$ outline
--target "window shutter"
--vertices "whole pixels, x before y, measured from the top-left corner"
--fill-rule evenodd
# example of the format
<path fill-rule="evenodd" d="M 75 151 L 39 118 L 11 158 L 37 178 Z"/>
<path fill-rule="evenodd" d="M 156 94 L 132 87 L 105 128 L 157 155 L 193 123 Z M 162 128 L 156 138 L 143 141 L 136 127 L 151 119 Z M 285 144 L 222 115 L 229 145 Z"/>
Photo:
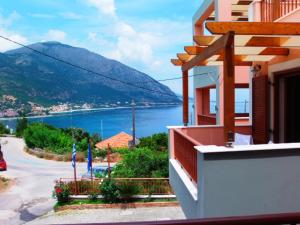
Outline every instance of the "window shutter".
<path fill-rule="evenodd" d="M 264 144 L 268 143 L 269 139 L 268 131 L 269 125 L 269 95 L 268 76 L 259 76 L 252 79 L 252 131 L 253 139 L 255 144 Z"/>

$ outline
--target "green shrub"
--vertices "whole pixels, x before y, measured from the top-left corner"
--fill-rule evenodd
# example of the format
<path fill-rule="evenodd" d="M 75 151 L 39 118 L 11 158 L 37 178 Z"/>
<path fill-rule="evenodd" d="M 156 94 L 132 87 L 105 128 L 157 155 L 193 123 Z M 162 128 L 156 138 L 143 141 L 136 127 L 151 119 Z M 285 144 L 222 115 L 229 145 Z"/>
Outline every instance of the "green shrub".
<path fill-rule="evenodd" d="M 1 122 L 0 125 L 0 134 L 9 134 L 10 132 L 10 130 L 5 127 Z"/>
<path fill-rule="evenodd" d="M 57 183 L 54 188 L 53 195 L 57 200 L 59 204 L 61 204 L 68 203 L 70 200 L 70 190 L 68 185 L 60 183 Z"/>
<path fill-rule="evenodd" d="M 39 148 L 51 150 L 51 152 L 57 153 L 58 154 L 62 154 L 66 152 L 70 152 L 72 151 L 72 147 L 73 141 L 71 137 L 62 132 L 62 130 L 53 127 L 46 124 L 38 123 L 33 123 L 28 126 L 24 131 L 23 135 L 26 143 L 29 148 Z"/>
<path fill-rule="evenodd" d="M 121 198 L 121 194 L 119 189 L 114 180 L 112 179 L 107 179 L 103 181 L 103 182 L 100 186 L 100 190 L 103 197 L 104 202 L 109 203 L 115 203 L 119 202 Z"/>
<path fill-rule="evenodd" d="M 123 160 L 115 166 L 113 176 L 116 177 L 126 177 L 130 178 L 137 177 L 141 178 L 158 177 L 168 177 L 168 152 L 153 151 L 148 148 L 137 148 L 123 155 Z"/>
<path fill-rule="evenodd" d="M 18 137 L 22 137 L 25 130 L 28 126 L 28 122 L 27 118 L 23 118 L 21 119 L 17 119 L 16 128 L 16 136 Z"/>
<path fill-rule="evenodd" d="M 120 190 L 120 195 L 122 199 L 122 201 L 128 202 L 128 201 L 132 200 L 132 196 L 136 195 L 140 193 L 141 187 L 137 186 L 124 183 L 122 184 L 118 184 L 119 192 Z"/>
<path fill-rule="evenodd" d="M 154 134 L 151 136 L 140 138 L 140 142 L 138 146 L 136 147 L 141 148 L 146 147 L 152 150 L 157 151 L 167 151 L 168 147 L 168 134 L 166 133 L 156 133 L 158 134 Z"/>
<path fill-rule="evenodd" d="M 98 199 L 98 193 L 94 192 L 92 192 L 88 197 L 89 201 L 94 202 L 96 202 Z"/>

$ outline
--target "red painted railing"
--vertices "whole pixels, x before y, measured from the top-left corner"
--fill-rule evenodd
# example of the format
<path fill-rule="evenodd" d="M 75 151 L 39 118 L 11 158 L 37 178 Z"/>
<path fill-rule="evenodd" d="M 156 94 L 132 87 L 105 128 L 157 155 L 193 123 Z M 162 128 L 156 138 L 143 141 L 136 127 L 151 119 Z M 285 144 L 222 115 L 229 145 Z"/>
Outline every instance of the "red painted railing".
<path fill-rule="evenodd" d="M 203 115 L 199 115 L 198 113 L 198 125 L 215 125 L 216 123 L 216 116 Z"/>
<path fill-rule="evenodd" d="M 174 129 L 174 157 L 183 167 L 194 182 L 197 183 L 197 152 L 194 148 L 194 146 L 201 145 L 192 138 L 183 132 L 179 129 Z"/>
<path fill-rule="evenodd" d="M 191 179 L 197 184 L 197 170 L 198 172 L 197 163 L 197 150 L 193 147 L 204 145 L 209 145 L 224 146 L 224 131 L 222 126 L 195 126 L 197 127 L 192 127 L 172 128 L 170 132 L 171 150 L 171 157 L 175 158 L 181 165 Z M 251 126 L 247 125 L 244 125 L 235 127 L 235 132 L 247 135 L 251 135 L 252 131 Z"/>
<path fill-rule="evenodd" d="M 300 223 L 300 213 L 286 213 L 284 214 L 273 214 L 267 215 L 245 216 L 238 217 L 216 218 L 200 219 L 184 220 L 180 220 L 158 221 L 154 221 L 132 222 L 128 222 L 122 223 L 118 222 L 106 223 L 94 223 L 94 225 L 277 225 L 284 224 L 295 225 Z M 85 224 L 80 224 L 83 225 Z"/>
<path fill-rule="evenodd" d="M 300 7 L 300 0 L 262 0 L 261 3 L 261 18 L 262 22 L 272 22 L 286 15 L 292 11 Z"/>

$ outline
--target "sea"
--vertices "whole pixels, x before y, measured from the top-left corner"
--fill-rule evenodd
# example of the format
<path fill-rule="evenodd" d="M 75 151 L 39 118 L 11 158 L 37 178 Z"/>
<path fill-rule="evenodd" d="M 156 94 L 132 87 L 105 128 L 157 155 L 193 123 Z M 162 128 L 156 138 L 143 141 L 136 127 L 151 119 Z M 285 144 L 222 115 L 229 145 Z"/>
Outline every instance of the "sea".
<path fill-rule="evenodd" d="M 132 108 L 116 108 L 114 109 L 102 109 L 95 111 L 82 111 L 55 115 L 51 116 L 31 118 L 28 118 L 29 122 L 42 122 L 61 128 L 67 128 L 71 127 L 82 128 L 91 133 L 98 133 L 104 138 L 110 137 L 122 131 L 131 134 L 132 132 Z M 168 132 L 167 126 L 182 125 L 182 106 L 177 105 L 175 106 L 149 107 L 143 108 L 135 108 L 135 117 L 136 137 L 143 137 L 151 135 L 155 133 L 164 132 Z M 0 120 L 0 122 L 12 129 L 15 129 L 17 119 L 6 119 L 4 120 Z"/>
<path fill-rule="evenodd" d="M 132 134 L 132 108 L 113 108 L 111 109 L 100 109 L 96 111 L 80 111 L 69 113 L 65 113 L 42 117 L 28 118 L 29 122 L 42 122 L 61 128 L 68 128 L 72 127 L 81 128 L 91 133 L 97 133 L 101 135 L 101 137 L 106 138 L 110 137 L 123 131 L 129 134 Z M 182 105 L 171 106 L 135 108 L 135 118 L 136 136 L 140 138 L 151 135 L 155 133 L 168 132 L 167 126 L 178 126 L 182 125 Z M 0 122 L 12 129 L 15 130 L 16 123 L 17 119 L 0 119 Z M 242 102 L 236 102 L 236 112 L 240 112 L 249 111 L 249 105 Z M 190 113 L 189 115 L 191 124 L 193 124 L 194 114 L 193 103 L 190 101 Z M 215 102 L 211 101 L 211 112 L 213 112 L 215 108 Z"/>

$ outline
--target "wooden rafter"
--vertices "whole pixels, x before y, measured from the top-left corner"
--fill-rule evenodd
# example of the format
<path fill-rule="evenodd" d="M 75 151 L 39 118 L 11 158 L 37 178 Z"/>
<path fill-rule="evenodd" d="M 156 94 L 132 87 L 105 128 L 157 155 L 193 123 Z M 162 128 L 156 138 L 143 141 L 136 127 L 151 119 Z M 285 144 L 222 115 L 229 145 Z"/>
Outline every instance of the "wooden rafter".
<path fill-rule="evenodd" d="M 183 64 L 183 62 L 178 59 L 171 59 L 171 63 L 175 66 L 182 66 Z"/>
<path fill-rule="evenodd" d="M 230 31 L 234 31 L 236 35 L 300 35 L 300 23 L 292 22 L 286 22 L 282 23 L 278 22 L 277 21 L 275 25 L 273 22 L 207 22 L 205 25 L 208 30 L 213 34 L 225 34 L 229 32 Z"/>
<path fill-rule="evenodd" d="M 196 56 L 188 62 L 184 63 L 182 66 L 182 70 L 185 71 L 186 71 L 192 68 L 200 63 L 205 61 L 206 60 L 210 57 L 214 55 L 216 55 L 221 52 L 226 44 L 229 37 L 230 35 L 230 37 L 235 34 L 232 32 L 228 32 L 228 33 L 224 35 L 220 38 L 215 41 L 208 47 L 204 49 L 202 53 Z"/>
<path fill-rule="evenodd" d="M 198 36 L 194 36 L 193 39 L 195 43 L 199 46 L 208 46 L 212 44 L 215 40 L 219 38 L 219 36 L 211 36 L 213 35 L 208 36 L 200 35 L 196 35 Z"/>
<path fill-rule="evenodd" d="M 197 55 L 201 53 L 201 51 L 202 53 L 204 49 L 203 47 L 195 46 L 185 46 L 184 49 L 186 52 L 187 53 L 190 55 Z"/>
<path fill-rule="evenodd" d="M 193 58 L 194 57 L 186 53 L 178 53 L 177 56 L 180 61 L 185 62 L 189 61 L 192 57 Z"/>
<path fill-rule="evenodd" d="M 289 37 L 259 37 L 255 36 L 257 37 L 252 37 L 246 44 L 245 46 L 249 46 L 266 47 L 279 47 L 283 46 L 283 44 L 289 40 Z"/>
<path fill-rule="evenodd" d="M 289 49 L 287 48 L 268 48 L 264 49 L 261 53 L 260 51 L 259 55 L 280 55 L 285 56 L 289 55 Z"/>

